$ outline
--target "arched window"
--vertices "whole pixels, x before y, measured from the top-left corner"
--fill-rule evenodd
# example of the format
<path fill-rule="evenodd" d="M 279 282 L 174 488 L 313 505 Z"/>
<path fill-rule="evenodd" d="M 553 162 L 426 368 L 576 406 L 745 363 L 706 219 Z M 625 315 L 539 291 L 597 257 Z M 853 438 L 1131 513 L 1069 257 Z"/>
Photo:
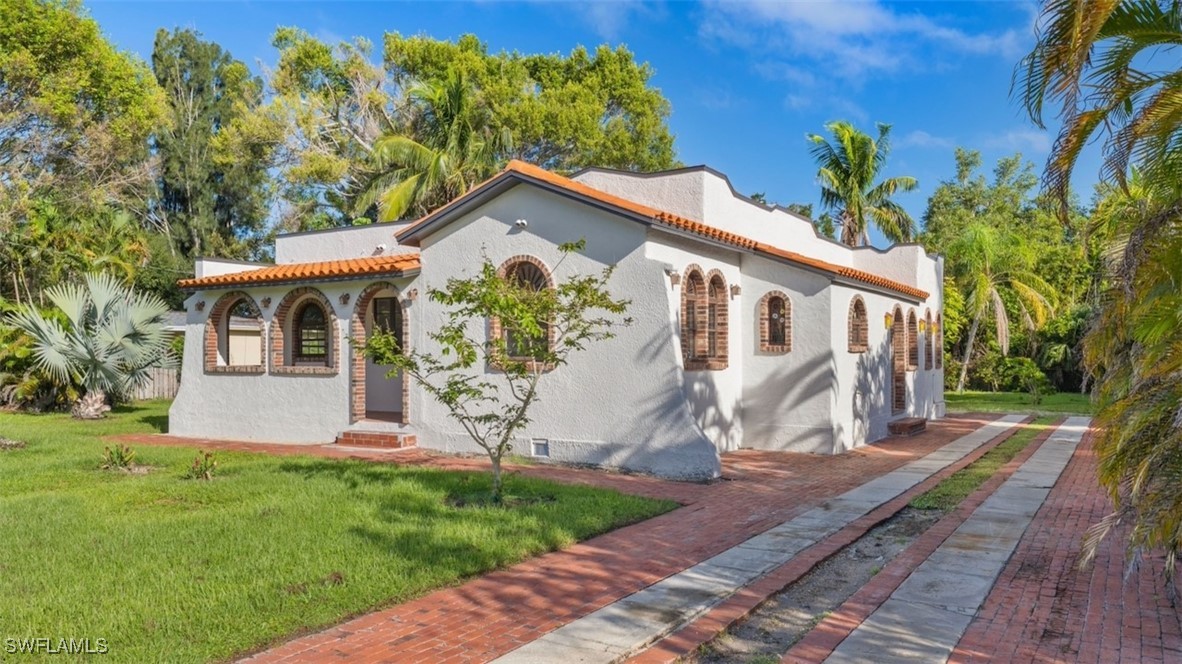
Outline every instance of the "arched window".
<path fill-rule="evenodd" d="M 726 355 L 725 340 L 725 312 L 726 303 L 725 284 L 719 276 L 715 276 L 710 281 L 708 288 L 708 311 L 707 322 L 708 358 L 712 360 Z"/>
<path fill-rule="evenodd" d="M 322 292 L 312 287 L 301 287 L 288 292 L 276 307 L 271 326 L 271 372 L 275 374 L 298 375 L 334 375 L 338 373 L 341 333 L 332 304 Z"/>
<path fill-rule="evenodd" d="M 907 402 L 905 370 L 907 358 L 906 326 L 901 308 L 896 306 L 890 318 L 891 322 L 890 340 L 891 354 L 891 364 L 892 414 L 899 413 L 905 411 Z"/>
<path fill-rule="evenodd" d="M 293 356 L 296 362 L 302 364 L 327 364 L 328 350 L 327 317 L 322 307 L 316 301 L 307 301 L 299 306 L 293 320 L 293 324 L 295 345 L 293 349 Z"/>
<path fill-rule="evenodd" d="M 935 338 L 935 346 L 933 350 L 935 361 L 935 365 L 936 369 L 943 369 L 943 357 L 944 353 L 942 315 L 937 313 L 935 324 L 936 331 Z"/>
<path fill-rule="evenodd" d="M 231 292 L 222 296 L 215 304 L 206 323 L 205 334 L 204 365 L 207 373 L 261 373 L 265 371 L 263 344 L 265 324 L 258 307 L 250 296 L 242 292 Z"/>
<path fill-rule="evenodd" d="M 501 321 L 495 320 L 491 322 L 495 336 L 503 334 L 507 356 L 515 360 L 528 362 L 534 360 L 550 347 L 552 330 L 547 321 L 537 321 L 542 330 L 540 334 L 532 335 L 511 326 L 507 326 Z M 553 287 L 549 272 L 540 260 L 531 256 L 517 256 L 503 263 L 498 273 L 507 281 L 525 291 L 540 292 Z"/>
<path fill-rule="evenodd" d="M 791 303 L 787 295 L 778 291 L 772 291 L 761 298 L 759 305 L 759 350 L 768 353 L 790 353 L 792 344 L 791 333 L 792 328 L 791 319 Z"/>
<path fill-rule="evenodd" d="M 855 296 L 851 302 L 848 323 L 848 350 L 852 353 L 862 353 L 868 351 L 868 335 L 869 323 L 865 304 L 860 296 Z"/>
<path fill-rule="evenodd" d="M 708 315 L 706 284 L 700 271 L 692 268 L 686 276 L 682 296 L 682 343 L 683 359 L 687 369 L 706 368 L 695 364 L 703 363 L 708 359 L 706 325 Z"/>
<path fill-rule="evenodd" d="M 700 267 L 692 265 L 687 269 L 682 288 L 681 311 L 681 338 L 684 366 L 685 370 L 720 370 L 727 368 L 728 356 L 727 334 L 728 312 L 728 300 L 726 283 L 720 272 L 715 270 L 705 277 Z"/>
<path fill-rule="evenodd" d="M 908 312 L 906 337 L 907 351 L 907 371 L 913 371 L 917 369 L 919 361 L 919 344 L 917 318 L 916 311 L 913 309 Z"/>

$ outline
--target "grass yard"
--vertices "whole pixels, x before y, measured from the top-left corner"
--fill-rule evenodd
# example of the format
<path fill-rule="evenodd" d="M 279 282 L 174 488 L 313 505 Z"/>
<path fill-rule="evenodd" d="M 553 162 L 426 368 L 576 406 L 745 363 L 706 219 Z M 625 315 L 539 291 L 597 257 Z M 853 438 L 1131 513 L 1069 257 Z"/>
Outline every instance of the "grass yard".
<path fill-rule="evenodd" d="M 947 390 L 944 395 L 948 412 L 1017 412 L 1090 415 L 1093 411 L 1089 395 L 1070 392 L 1058 393 L 1044 396 L 1041 403 L 1037 405 L 1032 404 L 1030 394 L 1023 392 L 984 392 L 967 390 L 962 394 Z"/>
<path fill-rule="evenodd" d="M 992 476 L 1059 418 L 1045 416 L 1036 419 L 984 454 L 980 458 L 941 482 L 936 486 L 912 500 L 910 506 L 918 509 L 950 511 Z"/>
<path fill-rule="evenodd" d="M 510 478 L 506 490 L 526 504 L 511 508 L 449 506 L 448 497 L 489 490 L 486 475 L 350 461 L 220 452 L 213 482 L 179 479 L 198 452 L 195 448 L 138 446 L 135 460 L 154 469 L 146 476 L 99 470 L 103 435 L 163 430 L 168 403 L 158 402 L 118 410 L 103 422 L 78 422 L 65 415 L 0 414 L 0 437 L 27 441 L 27 448 L 0 453 L 0 638 L 106 638 L 111 662 L 187 662 L 221 660 L 366 611 L 404 601 L 428 591 L 670 510 L 676 505 L 588 487 L 568 486 L 520 477 Z"/>

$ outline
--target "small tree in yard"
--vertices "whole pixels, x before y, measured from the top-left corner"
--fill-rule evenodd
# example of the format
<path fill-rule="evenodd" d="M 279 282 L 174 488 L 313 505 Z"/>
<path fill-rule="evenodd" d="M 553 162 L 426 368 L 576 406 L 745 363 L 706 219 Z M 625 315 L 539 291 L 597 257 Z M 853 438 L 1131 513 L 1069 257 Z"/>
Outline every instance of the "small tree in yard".
<path fill-rule="evenodd" d="M 516 435 L 529 424 L 528 410 L 539 398 L 538 389 L 543 376 L 567 363 L 571 354 L 595 342 L 613 338 L 612 327 L 630 325 L 631 319 L 621 317 L 630 302 L 614 299 L 605 287 L 614 269 L 607 268 L 597 275 L 574 275 L 550 288 L 537 288 L 514 274 L 501 275 L 486 258 L 477 276 L 465 279 L 449 278 L 445 289 L 431 289 L 428 298 L 450 308 L 443 326 L 428 335 L 441 347 L 438 355 L 399 348 L 395 334 L 377 332 L 363 345 L 366 356 L 405 372 L 432 397 L 448 409 L 450 415 L 487 454 L 492 465 L 492 494 L 494 502 L 501 502 L 503 488 L 501 462 Z M 559 246 L 563 256 L 555 270 L 574 252 L 584 249 L 585 240 Z M 497 321 L 502 334 L 485 335 L 485 321 Z M 484 367 L 496 372 L 491 377 Z"/>
<path fill-rule="evenodd" d="M 174 363 L 163 319 L 169 307 L 155 295 L 138 293 L 106 274 L 87 275 L 85 286 L 78 284 L 62 284 L 46 291 L 46 296 L 63 313 L 65 324 L 31 306 L 22 307 L 10 316 L 10 322 L 27 333 L 34 341 L 33 355 L 38 366 L 63 383 L 75 382 L 83 387 L 83 394 L 73 407 L 72 414 L 79 419 L 99 419 L 108 411 L 107 396 L 124 397 L 146 380 L 148 369 Z"/>

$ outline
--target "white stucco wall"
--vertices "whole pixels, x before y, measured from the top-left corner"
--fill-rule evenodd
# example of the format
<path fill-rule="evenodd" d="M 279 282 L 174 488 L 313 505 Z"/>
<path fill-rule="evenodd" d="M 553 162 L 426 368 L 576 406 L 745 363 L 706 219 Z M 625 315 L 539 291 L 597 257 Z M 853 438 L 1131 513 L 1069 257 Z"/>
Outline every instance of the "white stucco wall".
<path fill-rule="evenodd" d="M 400 246 L 395 237 L 396 233 L 406 227 L 410 223 L 379 223 L 367 225 L 279 235 L 276 239 L 275 256 L 277 264 L 309 262 L 357 258 L 415 252 L 417 248 Z M 385 245 L 384 250 L 378 247 Z"/>
<path fill-rule="evenodd" d="M 608 288 L 617 296 L 632 299 L 627 314 L 634 318 L 633 326 L 616 330 L 618 336 L 572 356 L 569 364 L 546 375 L 540 384 L 541 398 L 531 413 L 531 423 L 513 451 L 528 455 L 530 438 L 548 439 L 552 460 L 612 466 L 682 478 L 716 477 L 721 470 L 716 446 L 700 431 L 683 396 L 678 346 L 669 319 L 670 282 L 661 265 L 645 258 L 645 226 L 530 186 L 517 186 L 424 240 L 420 291 L 443 286 L 449 276 L 474 273 L 484 255 L 497 265 L 516 255 L 535 255 L 553 269 L 560 259 L 557 244 L 585 238 L 588 244 L 584 255 L 571 255 L 555 271 L 555 279 L 617 266 Z M 480 451 L 434 401 L 412 397 L 411 418 L 422 446 L 463 453 Z M 414 343 L 435 351 L 425 331 L 438 328 L 444 317 L 443 307 L 422 296 L 411 306 Z M 528 228 L 519 230 L 513 222 L 525 218 Z"/>
<path fill-rule="evenodd" d="M 187 316 L 180 388 L 169 412 L 169 432 L 176 435 L 253 441 L 316 444 L 330 443 L 350 424 L 350 321 L 358 296 L 365 287 L 377 281 L 390 280 L 403 293 L 414 283 L 412 278 L 388 279 L 376 278 L 372 280 L 312 284 L 324 293 L 333 308 L 341 342 L 331 350 L 337 357 L 339 371 L 334 375 L 299 375 L 206 373 L 204 367 L 204 327 L 215 303 L 226 290 L 196 292 L 186 300 Z M 256 299 L 267 327 L 268 344 L 264 359 L 269 371 L 271 363 L 269 338 L 275 312 L 284 296 L 292 290 L 307 284 L 240 288 Z M 262 307 L 261 302 L 266 296 L 271 298 L 270 307 Z M 350 294 L 348 304 L 341 304 L 341 294 Z M 198 302 L 205 302 L 202 312 L 195 309 Z M 401 384 L 393 386 L 401 395 Z"/>
<path fill-rule="evenodd" d="M 832 422 L 838 368 L 833 338 L 828 325 L 832 294 L 828 278 L 748 254 L 743 261 L 744 278 L 742 291 L 744 326 L 742 331 L 744 372 L 743 397 L 744 447 L 818 453 L 834 453 Z M 759 351 L 759 300 L 770 291 L 782 291 L 791 303 L 791 351 L 785 355 Z"/>
<path fill-rule="evenodd" d="M 702 243 L 672 235 L 653 229 L 649 234 L 645 254 L 651 260 L 671 267 L 681 278 L 679 286 L 669 289 L 667 303 L 668 322 L 672 333 L 672 349 L 681 372 L 681 379 L 684 396 L 698 426 L 720 451 L 739 449 L 743 442 L 743 385 L 742 334 L 751 323 L 744 310 L 741 296 L 730 296 L 730 286 L 742 285 L 741 256 L 740 252 L 707 246 Z M 718 270 L 726 281 L 728 293 L 728 365 L 726 369 L 685 371 L 681 352 L 680 307 L 686 272 L 691 263 L 699 266 L 708 284 L 712 270 Z"/>

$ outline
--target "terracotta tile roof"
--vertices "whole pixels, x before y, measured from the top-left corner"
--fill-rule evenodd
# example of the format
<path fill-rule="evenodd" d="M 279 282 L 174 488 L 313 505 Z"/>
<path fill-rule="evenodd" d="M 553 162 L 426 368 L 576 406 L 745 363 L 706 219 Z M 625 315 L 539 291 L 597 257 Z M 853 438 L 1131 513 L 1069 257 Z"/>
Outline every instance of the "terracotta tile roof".
<path fill-rule="evenodd" d="M 607 193 L 533 165 L 513 159 L 495 179 L 509 173 L 516 173 L 650 219 L 657 224 L 681 230 L 742 249 L 792 262 L 826 273 L 888 289 L 923 300 L 928 298 L 929 293 L 921 289 L 871 273 L 813 258 L 767 244 Z M 437 213 L 432 213 L 399 233 L 399 237 L 412 233 L 415 229 L 435 217 Z M 489 180 L 475 188 L 482 188 Z"/>
<path fill-rule="evenodd" d="M 419 269 L 420 261 L 418 252 L 385 256 L 317 262 L 283 264 L 242 272 L 199 278 L 180 280 L 177 284 L 184 289 L 219 288 L 224 287 L 315 280 L 328 280 L 400 273 Z"/>

